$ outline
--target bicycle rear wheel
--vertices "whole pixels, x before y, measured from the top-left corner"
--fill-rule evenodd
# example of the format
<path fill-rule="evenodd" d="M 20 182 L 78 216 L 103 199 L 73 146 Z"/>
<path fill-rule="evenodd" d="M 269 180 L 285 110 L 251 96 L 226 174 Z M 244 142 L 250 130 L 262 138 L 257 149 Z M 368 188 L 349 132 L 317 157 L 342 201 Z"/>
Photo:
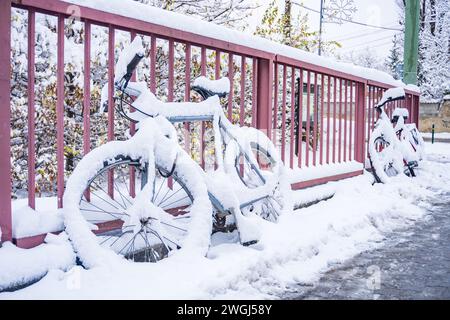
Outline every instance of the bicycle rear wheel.
<path fill-rule="evenodd" d="M 272 142 L 263 133 L 256 129 L 252 128 L 240 128 L 246 131 L 243 134 L 247 139 L 242 143 L 246 145 L 240 147 L 236 141 L 232 141 L 227 145 L 226 152 L 226 161 L 229 174 L 235 177 L 248 189 L 253 189 L 262 188 L 270 186 L 270 190 L 266 190 L 265 197 L 248 205 L 242 209 L 243 213 L 254 212 L 265 220 L 276 222 L 284 209 L 288 209 L 290 205 L 288 191 L 291 187 L 286 184 L 283 175 L 283 164 Z"/>

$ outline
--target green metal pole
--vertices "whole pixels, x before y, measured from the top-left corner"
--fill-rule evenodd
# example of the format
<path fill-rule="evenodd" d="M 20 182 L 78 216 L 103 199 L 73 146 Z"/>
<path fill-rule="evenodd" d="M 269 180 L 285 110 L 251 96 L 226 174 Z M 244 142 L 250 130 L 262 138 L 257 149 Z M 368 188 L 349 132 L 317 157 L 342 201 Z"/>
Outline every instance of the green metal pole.
<path fill-rule="evenodd" d="M 404 74 L 403 81 L 407 84 L 417 84 L 418 49 L 419 22 L 420 4 L 420 0 L 406 0 L 405 15 L 405 25 L 404 48 Z"/>

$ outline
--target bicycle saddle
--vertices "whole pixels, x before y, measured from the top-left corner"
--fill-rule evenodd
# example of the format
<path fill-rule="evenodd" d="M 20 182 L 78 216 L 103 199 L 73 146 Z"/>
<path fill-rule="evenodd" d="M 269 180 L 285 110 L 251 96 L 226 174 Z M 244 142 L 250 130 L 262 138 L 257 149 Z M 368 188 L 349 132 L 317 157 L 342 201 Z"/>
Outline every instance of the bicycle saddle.
<path fill-rule="evenodd" d="M 192 86 L 192 90 L 193 90 L 202 96 L 205 100 L 210 97 L 216 95 L 220 98 L 224 98 L 229 93 L 230 89 L 230 82 L 228 78 L 222 78 L 215 80 L 211 80 L 203 76 L 196 78 Z"/>

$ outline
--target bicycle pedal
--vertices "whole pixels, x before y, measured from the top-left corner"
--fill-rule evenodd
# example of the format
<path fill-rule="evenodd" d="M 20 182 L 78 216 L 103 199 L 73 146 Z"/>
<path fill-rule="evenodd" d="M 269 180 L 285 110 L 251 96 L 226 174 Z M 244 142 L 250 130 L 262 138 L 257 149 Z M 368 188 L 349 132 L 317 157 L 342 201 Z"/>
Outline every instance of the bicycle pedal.
<path fill-rule="evenodd" d="M 247 247 L 258 243 L 258 240 L 252 240 L 250 241 L 249 241 L 242 243 L 242 245 Z"/>
<path fill-rule="evenodd" d="M 416 161 L 410 161 L 409 163 L 408 161 L 408 166 L 414 168 L 418 167 L 418 162 Z"/>

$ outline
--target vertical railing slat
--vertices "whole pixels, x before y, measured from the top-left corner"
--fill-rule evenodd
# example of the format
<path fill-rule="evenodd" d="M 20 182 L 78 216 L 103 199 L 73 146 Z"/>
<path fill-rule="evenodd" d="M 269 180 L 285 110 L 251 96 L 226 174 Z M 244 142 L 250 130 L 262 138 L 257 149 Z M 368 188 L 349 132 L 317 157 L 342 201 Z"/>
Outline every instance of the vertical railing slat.
<path fill-rule="evenodd" d="M 314 102 L 313 113 L 313 120 L 314 118 L 313 127 L 313 165 L 316 166 L 317 162 L 317 136 L 318 116 L 318 98 L 317 83 L 317 79 L 318 75 L 315 71 L 314 76 L 314 99 L 313 104 Z"/>
<path fill-rule="evenodd" d="M 371 118 L 372 118 L 371 114 L 373 107 L 373 88 L 372 86 L 368 86 L 368 97 L 367 116 L 367 134 L 366 132 L 367 138 L 367 144 L 370 138 L 371 132 L 370 128 L 371 124 Z"/>
<path fill-rule="evenodd" d="M 320 125 L 320 165 L 324 164 L 323 163 L 323 150 L 324 148 L 323 143 L 324 139 L 323 135 L 324 125 L 324 114 L 323 116 L 324 110 L 324 78 L 325 78 L 324 74 L 321 74 L 321 95 L 320 114 L 320 120 L 321 118 Z"/>
<path fill-rule="evenodd" d="M 115 29 L 111 26 L 109 26 L 108 39 L 108 141 L 114 141 L 114 98 L 114 70 L 115 60 L 114 56 L 115 34 Z M 111 198 L 114 198 L 114 190 L 113 186 L 114 182 L 114 174 L 113 170 L 108 170 L 108 193 Z"/>
<path fill-rule="evenodd" d="M 300 78 L 298 92 L 298 106 L 299 110 L 298 112 L 299 118 L 298 116 L 297 130 L 297 134 L 298 166 L 300 169 L 302 166 L 302 153 L 303 125 L 302 127 L 303 119 L 303 113 L 302 115 L 303 109 L 303 70 L 304 69 L 300 68 Z"/>
<path fill-rule="evenodd" d="M 294 156 L 295 152 L 294 148 L 295 138 L 294 134 L 295 130 L 294 131 L 295 123 L 295 69 L 293 66 L 291 69 L 291 99 L 290 128 L 290 168 L 293 169 L 294 161 Z"/>
<path fill-rule="evenodd" d="M 173 39 L 169 39 L 169 44 L 168 71 L 168 102 L 173 102 L 174 98 L 174 43 Z M 167 184 L 168 188 L 173 189 L 173 179 L 171 175 L 168 179 Z"/>
<path fill-rule="evenodd" d="M 251 122 L 253 127 L 256 127 L 257 113 L 257 85 L 258 81 L 257 76 L 258 76 L 257 63 L 258 60 L 255 58 L 253 58 L 252 67 L 252 122 Z"/>
<path fill-rule="evenodd" d="M 28 204 L 30 208 L 35 209 L 35 11 L 31 9 L 28 12 L 28 89 L 28 161 Z"/>
<path fill-rule="evenodd" d="M 342 84 L 343 80 L 341 77 L 339 80 L 339 119 L 338 132 L 339 130 L 338 137 L 338 161 L 340 164 L 342 157 L 341 153 L 342 151 L 342 98 L 343 86 Z"/>
<path fill-rule="evenodd" d="M 346 162 L 347 158 L 347 150 L 348 146 L 347 143 L 348 123 L 347 119 L 348 107 L 348 80 L 345 80 L 344 102 L 344 110 L 343 114 L 344 120 L 344 137 L 343 148 L 344 152 L 343 157 L 343 161 Z"/>
<path fill-rule="evenodd" d="M 216 50 L 215 53 L 215 79 L 219 79 L 220 78 L 221 66 L 221 54 L 220 50 Z"/>
<path fill-rule="evenodd" d="M 199 140 L 200 140 L 200 147 L 201 155 L 200 153 L 201 164 L 202 168 L 205 168 L 205 143 L 204 139 L 205 135 L 205 123 L 203 120 L 201 123 L 201 136 Z M 207 61 L 206 48 L 205 46 L 201 47 L 201 74 L 202 76 L 206 76 Z"/>
<path fill-rule="evenodd" d="M 191 45 L 188 43 L 186 43 L 185 52 L 185 86 L 184 101 L 189 103 L 190 99 L 190 84 L 191 62 Z M 185 121 L 184 125 L 185 133 L 184 137 L 185 145 L 185 149 L 190 155 L 190 123 Z"/>
<path fill-rule="evenodd" d="M 169 44 L 168 42 L 169 47 L 168 68 L 168 102 L 173 102 L 174 96 L 173 90 L 174 88 L 174 43 L 173 39 L 169 39 Z"/>
<path fill-rule="evenodd" d="M 233 109 L 233 103 L 234 83 L 234 71 L 233 54 L 229 52 L 228 57 L 228 75 L 230 82 L 230 91 L 228 97 L 228 118 L 231 122 L 232 121 Z"/>
<path fill-rule="evenodd" d="M 283 64 L 283 68 L 282 91 L 282 117 L 281 121 L 282 121 L 281 143 L 281 158 L 284 163 L 285 160 L 285 154 L 286 148 L 285 144 L 286 140 L 286 105 L 287 83 L 287 66 Z"/>
<path fill-rule="evenodd" d="M 90 80 L 91 58 L 91 25 L 89 21 L 85 21 L 84 26 L 85 37 L 84 40 L 84 73 L 83 96 L 83 154 L 86 155 L 90 150 L 90 113 L 91 95 Z M 90 202 L 90 190 L 86 190 L 85 195 L 86 199 Z"/>
<path fill-rule="evenodd" d="M 152 34 L 150 42 L 150 88 L 151 92 L 155 94 L 156 92 L 156 36 Z"/>
<path fill-rule="evenodd" d="M 307 70 L 307 96 L 306 125 L 306 141 L 305 146 L 306 144 L 305 159 L 305 166 L 308 167 L 309 165 L 309 158 L 310 150 L 309 152 L 310 146 L 310 75 L 311 75 L 309 70 Z"/>
<path fill-rule="evenodd" d="M 136 195 L 136 178 L 135 180 L 136 172 L 134 166 L 130 166 L 130 174 L 129 189 L 129 193 L 130 197 L 134 198 Z M 130 122 L 130 135 L 133 137 L 136 132 L 136 127 L 134 122 Z M 131 39 L 131 43 L 134 40 L 136 36 L 136 32 L 132 31 L 130 34 Z M 131 80 L 132 82 L 136 81 L 136 71 L 134 71 Z M 134 108 L 130 108 L 130 112 L 135 112 Z"/>
<path fill-rule="evenodd" d="M 354 149 L 354 147 L 352 143 L 354 141 L 353 136 L 353 123 L 352 123 L 354 116 L 353 118 L 353 114 L 356 114 L 354 110 L 356 109 L 353 105 L 353 93 L 354 83 L 352 80 L 350 83 L 351 87 L 350 88 L 350 115 L 349 113 L 350 119 L 349 138 L 349 160 L 351 161 L 353 160 L 353 156 L 352 149 Z"/>
<path fill-rule="evenodd" d="M 65 26 L 64 16 L 59 15 L 57 25 L 57 76 L 57 103 L 56 107 L 57 121 L 57 196 L 58 208 L 62 208 L 63 204 L 64 182 L 64 40 L 65 36 L 64 31 L 64 24 Z"/>
<path fill-rule="evenodd" d="M 338 78 L 334 77 L 333 88 L 333 136 L 332 141 L 333 145 L 332 152 L 332 162 L 335 163 L 336 161 L 336 124 L 337 104 L 337 79 Z"/>
<path fill-rule="evenodd" d="M 278 63 L 275 63 L 274 68 L 274 86 L 273 111 L 271 115 L 270 116 L 272 120 L 272 140 L 275 146 L 277 146 L 277 135 L 276 133 L 277 129 L 277 125 L 278 99 L 278 93 L 279 71 L 279 67 Z"/>
<path fill-rule="evenodd" d="M 327 145 L 326 154 L 326 164 L 329 164 L 330 158 L 330 121 L 331 101 L 330 102 L 331 95 L 331 79 L 329 75 L 327 77 L 327 138 L 327 142 L 326 147 Z"/>
<path fill-rule="evenodd" d="M 245 91 L 246 71 L 246 58 L 245 56 L 241 56 L 241 69 L 240 98 L 240 124 L 242 127 L 245 123 Z"/>

